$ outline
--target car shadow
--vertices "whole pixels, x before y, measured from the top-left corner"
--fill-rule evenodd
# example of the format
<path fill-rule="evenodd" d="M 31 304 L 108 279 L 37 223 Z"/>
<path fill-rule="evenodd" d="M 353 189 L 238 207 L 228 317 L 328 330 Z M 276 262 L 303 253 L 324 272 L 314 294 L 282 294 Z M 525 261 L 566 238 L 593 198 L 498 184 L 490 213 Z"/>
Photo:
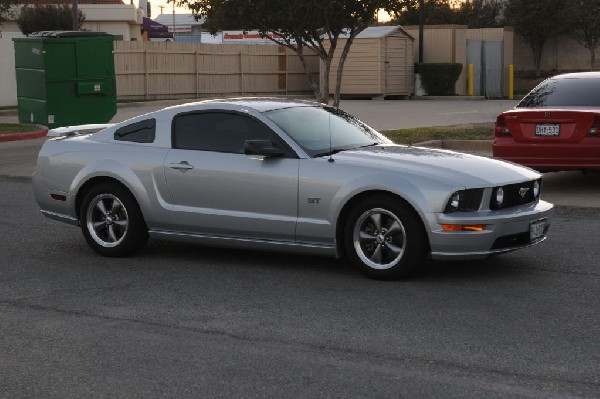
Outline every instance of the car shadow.
<path fill-rule="evenodd" d="M 318 256 L 215 247 L 210 247 L 187 243 L 159 241 L 151 240 L 145 248 L 136 257 L 147 259 L 155 259 L 161 264 L 167 262 L 172 265 L 192 263 L 196 265 L 204 264 L 210 267 L 217 266 L 221 269 L 234 269 L 257 270 L 273 272 L 283 271 L 303 272 L 348 278 L 365 278 L 361 273 L 349 264 L 347 260 Z M 400 281 L 446 281 L 451 279 L 474 280 L 507 279 L 520 276 L 524 273 L 531 273 L 531 270 L 526 268 L 526 261 L 520 262 L 518 258 L 498 256 L 476 261 L 440 261 L 426 260 L 423 265 L 413 276 Z"/>

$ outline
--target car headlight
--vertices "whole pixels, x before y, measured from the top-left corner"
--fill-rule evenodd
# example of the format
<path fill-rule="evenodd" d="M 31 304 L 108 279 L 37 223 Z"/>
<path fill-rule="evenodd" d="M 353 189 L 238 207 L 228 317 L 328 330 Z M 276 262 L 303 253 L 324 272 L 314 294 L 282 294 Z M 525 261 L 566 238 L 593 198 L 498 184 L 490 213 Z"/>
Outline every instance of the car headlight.
<path fill-rule="evenodd" d="M 454 192 L 450 197 L 445 208 L 445 213 L 459 212 L 467 212 L 476 211 L 480 209 L 481 203 L 483 196 L 483 189 L 468 189 Z"/>
<path fill-rule="evenodd" d="M 538 198 L 540 194 L 540 189 L 541 187 L 540 180 L 535 180 L 533 184 L 533 192 L 534 198 Z"/>
<path fill-rule="evenodd" d="M 496 205 L 496 206 L 500 208 L 504 203 L 504 189 L 501 187 L 500 187 L 496 189 L 494 198 Z"/>

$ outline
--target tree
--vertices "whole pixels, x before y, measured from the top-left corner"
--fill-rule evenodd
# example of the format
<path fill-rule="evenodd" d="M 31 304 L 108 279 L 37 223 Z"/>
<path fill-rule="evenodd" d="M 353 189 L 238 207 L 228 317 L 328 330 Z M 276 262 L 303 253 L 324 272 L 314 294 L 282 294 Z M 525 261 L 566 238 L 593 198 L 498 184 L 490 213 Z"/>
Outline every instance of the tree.
<path fill-rule="evenodd" d="M 590 69 L 594 70 L 596 56 L 595 55 L 596 48 L 600 47 L 600 0 L 566 0 L 564 15 L 569 27 L 569 35 L 590 52 L 591 60 Z"/>
<path fill-rule="evenodd" d="M 426 0 L 423 2 L 424 24 L 427 25 L 454 24 L 456 17 L 449 0 Z M 419 7 L 415 4 L 408 7 L 400 14 L 396 20 L 397 24 L 402 25 L 419 25 Z"/>
<path fill-rule="evenodd" d="M 334 97 L 334 106 L 339 105 L 344 64 L 355 37 L 373 22 L 378 9 L 383 9 L 389 13 L 399 13 L 405 5 L 412 4 L 412 0 L 308 0 L 299 1 L 279 0 L 170 0 L 189 7 L 196 17 L 203 15 L 207 17 L 206 28 L 212 32 L 237 24 L 238 29 L 251 30 L 257 29 L 263 37 L 294 51 L 300 58 L 316 98 L 323 103 L 329 103 L 329 83 L 331 66 L 340 38 L 346 38 L 339 61 L 337 72 Z M 322 78 L 320 88 L 315 79 L 305 56 L 307 49 L 314 51 L 319 57 L 323 65 Z"/>
<path fill-rule="evenodd" d="M 486 28 L 503 27 L 503 22 L 501 17 L 504 7 L 504 3 L 499 0 L 465 0 L 456 11 L 456 24 L 466 25 L 470 28 Z"/>
<path fill-rule="evenodd" d="M 64 4 L 62 5 L 42 5 L 26 6 L 22 7 L 21 11 L 17 20 L 17 25 L 23 34 L 28 35 L 31 33 L 41 31 L 72 30 L 73 23 L 71 9 L 69 5 Z M 79 22 L 78 26 L 81 26 L 85 18 L 84 14 L 78 10 Z"/>
<path fill-rule="evenodd" d="M 498 27 L 502 26 L 501 15 L 503 7 L 503 3 L 499 0 L 466 0 L 455 7 L 456 3 L 450 0 L 424 0 L 424 24 L 428 25 L 449 24 L 453 24 L 466 25 L 470 28 L 479 28 Z M 408 7 L 395 22 L 401 25 L 415 25 L 419 24 L 419 11 L 418 7 Z"/>
<path fill-rule="evenodd" d="M 11 8 L 19 1 L 16 0 L 0 0 L 0 27 L 12 16 L 12 12 Z"/>
<path fill-rule="evenodd" d="M 559 35 L 565 32 L 565 26 L 562 14 L 560 11 L 564 9 L 565 0 L 507 0 L 505 7 L 505 19 L 507 24 L 514 27 L 515 32 L 531 47 L 537 77 L 541 75 L 540 69 L 541 61 L 544 45 L 549 38 Z"/>

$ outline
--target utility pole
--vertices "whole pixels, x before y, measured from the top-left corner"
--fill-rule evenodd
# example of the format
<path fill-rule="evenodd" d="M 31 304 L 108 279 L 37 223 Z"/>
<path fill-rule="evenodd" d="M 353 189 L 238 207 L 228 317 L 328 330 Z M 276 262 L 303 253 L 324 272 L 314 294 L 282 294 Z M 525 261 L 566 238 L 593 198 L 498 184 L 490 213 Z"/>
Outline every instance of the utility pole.
<path fill-rule="evenodd" d="M 424 33 L 424 0 L 419 0 L 419 55 L 419 63 L 423 63 Z"/>
<path fill-rule="evenodd" d="M 163 12 L 163 9 L 166 7 L 162 4 L 157 7 L 160 9 L 160 13 L 162 16 Z"/>
<path fill-rule="evenodd" d="M 78 11 L 78 0 L 72 0 L 72 29 L 73 31 L 77 31 L 79 30 Z"/>

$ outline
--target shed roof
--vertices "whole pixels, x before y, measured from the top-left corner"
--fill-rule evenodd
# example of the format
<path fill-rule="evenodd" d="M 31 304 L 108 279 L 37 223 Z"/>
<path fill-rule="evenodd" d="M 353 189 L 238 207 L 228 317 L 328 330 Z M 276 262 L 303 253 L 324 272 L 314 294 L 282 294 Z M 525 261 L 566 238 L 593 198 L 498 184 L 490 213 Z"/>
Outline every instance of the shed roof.
<path fill-rule="evenodd" d="M 401 32 L 412 38 L 412 36 L 400 26 L 373 26 L 367 28 L 361 32 L 356 36 L 357 39 L 380 38 L 384 37 L 397 32 Z M 344 39 L 350 36 L 347 34 L 341 34 L 340 38 Z"/>

